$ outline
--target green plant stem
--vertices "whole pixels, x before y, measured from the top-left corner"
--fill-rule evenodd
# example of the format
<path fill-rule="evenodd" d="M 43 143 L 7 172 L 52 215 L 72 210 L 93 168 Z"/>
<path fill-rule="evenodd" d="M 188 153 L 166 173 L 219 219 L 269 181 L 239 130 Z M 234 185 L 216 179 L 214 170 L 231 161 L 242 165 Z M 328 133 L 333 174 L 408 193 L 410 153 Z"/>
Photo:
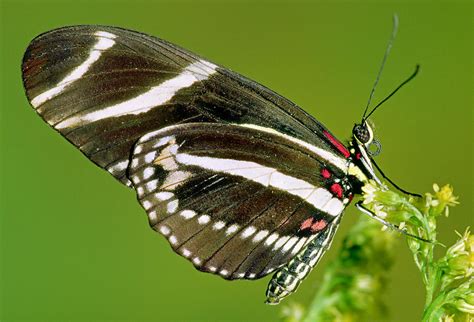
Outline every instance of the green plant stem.
<path fill-rule="evenodd" d="M 433 282 L 433 276 L 429 273 L 429 269 L 427 269 L 424 273 L 422 270 L 422 276 L 424 280 L 425 289 L 426 293 L 424 311 L 426 312 L 429 308 L 429 306 L 433 304 L 432 302 L 434 293 L 435 291 L 433 287 L 432 288 Z M 428 266 L 430 266 L 429 263 Z"/>
<path fill-rule="evenodd" d="M 437 266 L 433 264 L 434 254 L 434 249 L 436 238 L 436 232 L 430 224 L 427 218 L 428 218 L 426 214 L 422 214 L 415 206 L 408 201 L 404 200 L 403 202 L 404 206 L 408 208 L 422 225 L 426 234 L 425 238 L 434 242 L 427 245 L 427 253 L 423 262 L 418 257 L 417 253 L 413 254 L 415 262 L 417 266 L 422 274 L 422 278 L 425 286 L 426 296 L 424 311 L 430 310 L 430 306 L 434 305 L 433 298 L 436 291 L 439 278 L 439 270 Z"/>
<path fill-rule="evenodd" d="M 309 309 L 306 314 L 302 322 L 312 322 L 317 321 L 317 319 L 326 308 L 331 305 L 338 301 L 339 297 L 339 293 L 331 296 L 327 296 L 327 292 L 330 288 L 333 277 L 332 271 L 328 269 L 325 275 L 321 286 L 317 294 L 311 302 L 309 306 Z"/>
<path fill-rule="evenodd" d="M 311 303 L 310 308 L 302 322 L 313 322 L 318 321 L 318 317 L 321 316 L 321 312 L 322 312 L 329 307 L 333 306 L 335 303 L 339 302 L 340 298 L 340 294 L 337 293 L 332 295 L 319 298 Z"/>
<path fill-rule="evenodd" d="M 436 322 L 441 321 L 441 317 L 443 316 L 444 312 L 441 308 L 445 303 L 445 298 L 446 294 L 444 293 L 440 293 L 433 302 L 427 302 L 428 306 L 426 307 L 425 308 L 422 321 L 425 322 Z"/>

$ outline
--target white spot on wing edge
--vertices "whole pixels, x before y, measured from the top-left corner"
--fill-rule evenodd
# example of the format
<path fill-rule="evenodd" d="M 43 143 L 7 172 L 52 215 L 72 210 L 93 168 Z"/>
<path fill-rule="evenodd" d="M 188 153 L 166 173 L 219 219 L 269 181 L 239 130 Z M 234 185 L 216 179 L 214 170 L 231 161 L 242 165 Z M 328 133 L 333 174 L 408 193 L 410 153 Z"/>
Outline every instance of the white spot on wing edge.
<path fill-rule="evenodd" d="M 183 248 L 181 252 L 184 257 L 188 257 L 192 254 L 191 253 L 188 249 L 184 248 Z"/>
<path fill-rule="evenodd" d="M 128 160 L 122 160 L 124 161 L 120 161 L 108 167 L 107 168 L 108 171 L 113 174 L 124 171 L 128 166 L 129 162 Z"/>
<path fill-rule="evenodd" d="M 176 236 L 172 235 L 171 235 L 168 240 L 169 240 L 169 241 L 172 245 L 176 245 L 178 242 Z"/>
<path fill-rule="evenodd" d="M 156 211 L 153 210 L 153 211 L 148 212 L 148 215 L 150 222 L 154 223 L 157 219 L 157 215 Z"/>
<path fill-rule="evenodd" d="M 133 168 L 137 168 L 139 166 L 139 162 L 138 158 L 134 158 L 131 163 L 131 167 Z"/>
<path fill-rule="evenodd" d="M 151 177 L 154 173 L 154 168 L 150 167 L 148 167 L 143 170 L 143 179 L 145 180 Z"/>
<path fill-rule="evenodd" d="M 210 216 L 206 215 L 200 215 L 202 216 L 198 217 L 198 223 L 202 225 L 205 224 L 207 224 L 210 220 Z"/>
<path fill-rule="evenodd" d="M 250 227 L 245 228 L 242 233 L 241 235 L 242 239 L 245 239 L 249 237 L 255 233 L 257 229 L 253 226 L 248 226 Z"/>
<path fill-rule="evenodd" d="M 175 213 L 178 208 L 179 203 L 178 200 L 172 200 L 174 201 L 170 201 L 167 205 L 167 213 L 170 214 Z"/>
<path fill-rule="evenodd" d="M 218 221 L 213 224 L 213 229 L 215 230 L 219 230 L 223 228 L 224 226 L 225 228 L 225 222 L 221 221 Z"/>
<path fill-rule="evenodd" d="M 70 85 L 75 81 L 81 78 L 100 57 L 103 51 L 111 47 L 115 44 L 115 41 L 113 40 L 116 36 L 110 33 L 102 31 L 98 31 L 94 34 L 99 37 L 100 37 L 91 49 L 88 57 L 83 63 L 75 68 L 64 78 L 54 87 L 38 95 L 31 100 L 31 105 L 35 108 L 39 107 L 40 105 L 53 98 L 62 92 L 66 87 Z"/>
<path fill-rule="evenodd" d="M 146 163 L 150 163 L 153 162 L 156 157 L 156 151 L 152 151 L 152 152 L 147 153 L 144 158 L 144 160 Z"/>
<path fill-rule="evenodd" d="M 153 208 L 153 203 L 149 202 L 151 201 L 145 200 L 143 202 L 142 200 L 142 205 L 145 210 L 147 210 L 151 208 L 152 206 Z"/>
<path fill-rule="evenodd" d="M 239 229 L 239 225 L 235 224 L 232 224 L 232 225 L 228 227 L 225 233 L 227 234 L 225 235 L 230 235 L 234 233 Z"/>
<path fill-rule="evenodd" d="M 127 115 L 136 115 L 147 112 L 152 109 L 165 103 L 171 99 L 179 90 L 189 87 L 198 81 L 206 79 L 216 71 L 217 66 L 203 60 L 199 60 L 186 67 L 180 74 L 173 78 L 169 79 L 158 85 L 153 87 L 148 91 L 126 101 L 91 112 L 80 113 L 73 117 L 68 118 L 56 125 L 58 129 L 73 127 L 78 124 L 94 122 L 100 120 L 113 117 L 117 117 Z"/>
<path fill-rule="evenodd" d="M 156 190 L 158 185 L 158 179 L 153 179 L 155 180 L 151 180 L 145 184 L 145 188 L 150 192 Z"/>
<path fill-rule="evenodd" d="M 265 270 L 264 270 L 262 274 L 265 275 L 266 275 L 274 271 L 276 269 L 274 268 L 269 268 Z"/>
<path fill-rule="evenodd" d="M 279 236 L 278 233 L 272 233 L 265 241 L 265 245 L 268 246 L 272 245 L 275 240 L 278 239 Z"/>
<path fill-rule="evenodd" d="M 161 201 L 163 201 L 171 199 L 173 196 L 174 198 L 174 193 L 168 192 L 159 192 L 154 194 L 154 197 Z"/>
<path fill-rule="evenodd" d="M 186 219 L 190 219 L 196 216 L 196 212 L 192 210 L 185 209 L 180 212 L 180 216 L 181 216 Z"/>
<path fill-rule="evenodd" d="M 269 231 L 267 230 L 262 230 L 260 231 L 256 234 L 252 240 L 252 241 L 256 243 L 257 242 L 259 242 L 265 238 L 269 233 Z"/>
<path fill-rule="evenodd" d="M 161 225 L 159 228 L 159 230 L 162 234 L 166 236 L 169 235 L 169 234 L 171 231 L 169 227 L 165 225 Z"/>
<path fill-rule="evenodd" d="M 134 152 L 132 153 L 137 154 L 138 154 L 142 152 L 143 148 L 143 146 L 141 145 L 137 145 L 135 148 Z"/>
<path fill-rule="evenodd" d="M 131 178 L 134 185 L 135 185 L 139 184 L 141 180 L 139 176 L 132 176 L 132 178 Z"/>

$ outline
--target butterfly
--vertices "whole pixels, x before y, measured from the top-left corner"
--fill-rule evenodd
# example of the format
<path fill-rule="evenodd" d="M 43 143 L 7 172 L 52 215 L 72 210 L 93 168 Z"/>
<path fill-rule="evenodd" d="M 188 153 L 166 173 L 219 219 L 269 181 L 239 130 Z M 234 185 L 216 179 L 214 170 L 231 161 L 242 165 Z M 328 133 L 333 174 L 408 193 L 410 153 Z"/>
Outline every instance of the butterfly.
<path fill-rule="evenodd" d="M 286 98 L 255 82 L 166 41 L 134 31 L 108 26 L 71 26 L 50 31 L 35 38 L 27 48 L 22 64 L 23 82 L 29 102 L 42 119 L 74 145 L 95 164 L 107 171 L 121 183 L 135 190 L 139 202 L 146 212 L 152 229 L 167 238 L 173 250 L 191 262 L 197 269 L 229 279 L 258 279 L 276 271 L 267 288 L 267 302 L 275 304 L 296 290 L 298 285 L 317 263 L 331 242 L 347 205 L 370 179 L 382 184 L 375 174 L 369 147 L 375 142 L 372 129 L 365 116 L 354 128 L 351 143 L 347 148 L 322 124 Z"/>

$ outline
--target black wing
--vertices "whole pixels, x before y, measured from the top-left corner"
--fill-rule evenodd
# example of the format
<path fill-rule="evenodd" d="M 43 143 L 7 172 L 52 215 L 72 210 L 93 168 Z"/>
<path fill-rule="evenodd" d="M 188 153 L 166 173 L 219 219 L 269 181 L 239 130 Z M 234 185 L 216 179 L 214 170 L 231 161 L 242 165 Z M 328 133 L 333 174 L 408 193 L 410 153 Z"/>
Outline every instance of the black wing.
<path fill-rule="evenodd" d="M 136 188 L 139 201 L 148 214 L 150 225 L 166 237 L 175 251 L 189 260 L 200 270 L 218 274 L 227 279 L 245 278 L 249 279 L 260 278 L 286 263 L 294 256 L 313 238 L 341 214 L 347 202 L 324 185 L 326 179 L 320 174 L 327 161 L 317 150 L 301 141 L 275 131 L 269 131 L 264 127 L 208 123 L 191 123 L 172 126 L 147 134 L 140 139 L 135 147 L 131 163 L 129 176 Z M 340 174 L 341 170 L 333 168 L 334 173 Z"/>
<path fill-rule="evenodd" d="M 270 90 L 227 69 L 220 67 L 176 46 L 157 38 L 120 28 L 97 26 L 76 26 L 54 30 L 39 36 L 30 44 L 25 54 L 22 67 L 24 84 L 29 101 L 43 119 L 62 134 L 96 164 L 107 170 L 124 183 L 129 184 L 126 174 L 132 147 L 139 138 L 149 132 L 171 125 L 192 122 L 206 122 L 252 124 L 272 129 L 322 148 L 340 158 L 344 155 L 324 132 L 326 128 L 294 104 Z"/>

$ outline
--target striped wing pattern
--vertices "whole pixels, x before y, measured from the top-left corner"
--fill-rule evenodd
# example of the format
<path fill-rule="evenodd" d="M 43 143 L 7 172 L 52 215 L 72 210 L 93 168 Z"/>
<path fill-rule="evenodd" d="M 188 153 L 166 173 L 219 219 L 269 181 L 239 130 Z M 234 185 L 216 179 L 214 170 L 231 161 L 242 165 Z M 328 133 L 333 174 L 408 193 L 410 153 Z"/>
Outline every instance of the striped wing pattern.
<path fill-rule="evenodd" d="M 259 278 L 268 274 L 289 261 L 316 235 L 317 229 L 309 234 L 300 228 L 308 219 L 320 222 L 322 230 L 342 213 L 345 205 L 338 197 L 321 186 L 320 170 L 325 163 L 322 157 L 289 137 L 260 128 L 238 125 L 207 123 L 190 123 L 183 125 L 171 126 L 146 135 L 139 140 L 134 150 L 129 175 L 137 191 L 139 201 L 147 212 L 150 224 L 155 230 L 165 235 L 175 251 L 191 261 L 198 269 L 218 274 L 227 279 L 245 278 L 250 279 Z M 342 170 L 333 167 L 334 174 Z"/>
<path fill-rule="evenodd" d="M 167 126 L 190 122 L 207 122 L 252 124 L 267 127 L 319 146 L 340 156 L 339 152 L 323 134 L 326 128 L 293 103 L 261 85 L 233 72 L 209 62 L 187 51 L 160 39 L 120 28 L 97 26 L 75 26 L 58 29 L 39 36 L 28 47 L 23 60 L 23 79 L 27 97 L 39 115 L 77 147 L 96 164 L 107 170 L 122 182 L 130 185 L 126 172 L 132 147 L 139 138 L 147 133 Z"/>
<path fill-rule="evenodd" d="M 198 269 L 218 274 L 227 279 L 262 277 L 285 264 L 341 214 L 348 201 L 338 180 L 347 176 L 347 152 L 325 127 L 293 103 L 261 85 L 165 41 L 140 33 L 113 27 L 93 26 L 75 26 L 53 30 L 34 39 L 25 53 L 22 67 L 25 90 L 31 105 L 42 118 L 93 161 L 123 183 L 134 188 L 153 228 L 167 237 L 174 250 L 191 261 Z"/>

